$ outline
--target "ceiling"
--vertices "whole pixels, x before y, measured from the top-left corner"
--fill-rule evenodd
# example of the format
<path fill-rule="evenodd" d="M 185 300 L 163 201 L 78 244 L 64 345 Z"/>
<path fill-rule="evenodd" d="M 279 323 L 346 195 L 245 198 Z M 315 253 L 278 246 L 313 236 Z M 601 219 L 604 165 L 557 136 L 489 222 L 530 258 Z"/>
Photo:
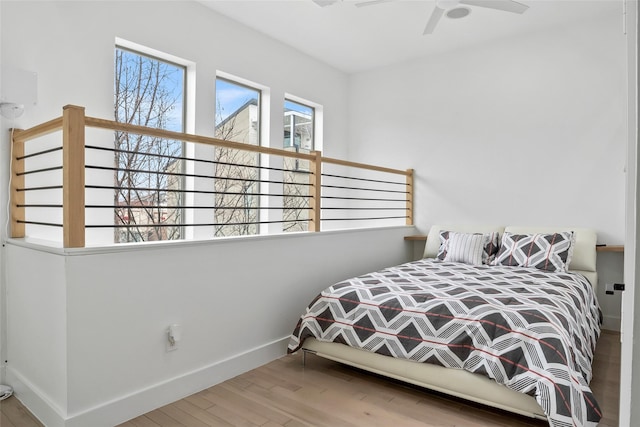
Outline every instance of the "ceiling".
<path fill-rule="evenodd" d="M 455 20 L 442 17 L 433 34 L 423 35 L 426 23 L 436 5 L 435 0 L 397 0 L 364 7 L 355 7 L 363 0 L 340 0 L 328 6 L 321 7 L 311 0 L 198 0 L 204 5 L 243 24 L 299 50 L 347 73 L 360 72 L 427 55 L 470 46 L 501 38 L 537 31 L 574 21 L 594 19 L 598 16 L 620 13 L 622 23 L 623 0 L 518 0 L 530 7 L 525 13 L 519 14 L 470 5 L 471 14 L 464 18 Z"/>

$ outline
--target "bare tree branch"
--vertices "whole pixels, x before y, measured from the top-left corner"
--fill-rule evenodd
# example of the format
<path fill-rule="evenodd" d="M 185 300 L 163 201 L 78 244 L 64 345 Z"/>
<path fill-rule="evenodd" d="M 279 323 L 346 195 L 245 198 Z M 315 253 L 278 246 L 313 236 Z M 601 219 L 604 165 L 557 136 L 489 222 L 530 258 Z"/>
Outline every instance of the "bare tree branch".
<path fill-rule="evenodd" d="M 167 172 L 182 172 L 182 162 L 171 158 L 182 155 L 182 142 L 167 140 L 147 136 L 116 132 L 114 161 L 118 170 L 113 178 L 117 189 L 114 194 L 115 205 L 124 208 L 116 208 L 114 214 L 115 223 L 129 226 L 115 228 L 114 238 L 116 242 L 175 239 L 180 237 L 180 217 L 181 193 L 175 193 L 181 188 L 180 180 L 173 179 Z M 176 66 L 117 48 L 115 70 L 115 116 L 117 121 L 152 127 L 167 128 L 172 124 L 171 112 L 177 108 L 183 90 L 176 92 L 174 79 L 176 74 Z M 167 227 L 166 224 L 178 224 L 174 227 Z M 170 190 L 174 190 L 172 196 L 168 197 Z"/>

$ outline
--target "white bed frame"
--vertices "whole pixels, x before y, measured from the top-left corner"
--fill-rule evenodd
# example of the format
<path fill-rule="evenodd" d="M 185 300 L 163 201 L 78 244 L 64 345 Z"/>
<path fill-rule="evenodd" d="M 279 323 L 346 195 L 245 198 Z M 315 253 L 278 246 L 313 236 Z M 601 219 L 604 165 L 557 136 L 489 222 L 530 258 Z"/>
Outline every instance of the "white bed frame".
<path fill-rule="evenodd" d="M 390 357 L 354 348 L 338 343 L 321 342 L 313 338 L 307 338 L 302 347 L 304 354 L 310 353 L 374 373 L 382 375 L 422 387 L 515 413 L 526 416 L 546 420 L 546 416 L 534 397 L 512 390 L 486 377 L 459 369 L 446 368 L 441 366 Z M 520 227 L 512 226 L 506 227 L 486 226 L 434 225 L 429 232 L 425 247 L 424 258 L 436 257 L 440 243 L 439 234 L 440 230 L 448 230 L 464 232 L 501 232 L 507 231 L 515 233 L 546 233 L 571 230 L 575 232 L 576 240 L 570 265 L 570 270 L 585 275 L 593 286 L 597 287 L 596 256 L 596 233 L 591 229 L 563 227 Z"/>

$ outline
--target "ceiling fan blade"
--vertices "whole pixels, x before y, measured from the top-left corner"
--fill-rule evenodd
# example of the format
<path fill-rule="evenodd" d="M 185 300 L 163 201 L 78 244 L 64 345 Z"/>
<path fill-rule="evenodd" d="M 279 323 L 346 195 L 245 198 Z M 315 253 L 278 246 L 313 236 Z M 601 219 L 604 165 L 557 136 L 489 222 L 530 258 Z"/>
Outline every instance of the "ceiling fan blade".
<path fill-rule="evenodd" d="M 370 0 L 361 2 L 355 4 L 356 7 L 363 7 L 375 5 L 379 4 L 384 3 L 395 1 L 396 0 Z"/>
<path fill-rule="evenodd" d="M 460 4 L 464 4 L 468 5 L 488 8 L 500 10 L 515 13 L 521 14 L 525 12 L 530 6 L 511 0 L 460 0 Z"/>
<path fill-rule="evenodd" d="M 441 7 L 436 6 L 431 15 L 424 30 L 423 35 L 432 34 L 437 24 L 441 18 L 444 12 L 444 9 L 440 8 Z"/>
<path fill-rule="evenodd" d="M 311 0 L 319 6 L 322 7 L 328 6 L 333 4 L 337 2 L 339 0 Z"/>

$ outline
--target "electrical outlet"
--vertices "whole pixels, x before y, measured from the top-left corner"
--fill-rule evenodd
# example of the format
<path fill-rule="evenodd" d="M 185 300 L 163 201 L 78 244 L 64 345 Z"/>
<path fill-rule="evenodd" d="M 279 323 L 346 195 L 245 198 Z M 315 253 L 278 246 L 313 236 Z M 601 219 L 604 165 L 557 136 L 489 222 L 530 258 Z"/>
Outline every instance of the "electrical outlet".
<path fill-rule="evenodd" d="M 176 341 L 172 341 L 168 335 L 166 345 L 166 351 L 168 352 L 173 351 L 178 349 L 178 345 Z"/>
<path fill-rule="evenodd" d="M 605 286 L 605 293 L 608 295 L 613 295 L 614 293 L 614 284 L 612 283 L 606 283 Z"/>
<path fill-rule="evenodd" d="M 606 283 L 605 286 L 605 293 L 608 295 L 612 295 L 617 291 L 624 291 L 625 289 L 625 285 L 621 283 Z"/>
<path fill-rule="evenodd" d="M 178 344 L 181 339 L 181 335 L 182 329 L 181 325 L 177 324 L 173 324 L 168 327 L 167 332 L 167 336 L 166 351 L 173 351 L 178 349 Z"/>

